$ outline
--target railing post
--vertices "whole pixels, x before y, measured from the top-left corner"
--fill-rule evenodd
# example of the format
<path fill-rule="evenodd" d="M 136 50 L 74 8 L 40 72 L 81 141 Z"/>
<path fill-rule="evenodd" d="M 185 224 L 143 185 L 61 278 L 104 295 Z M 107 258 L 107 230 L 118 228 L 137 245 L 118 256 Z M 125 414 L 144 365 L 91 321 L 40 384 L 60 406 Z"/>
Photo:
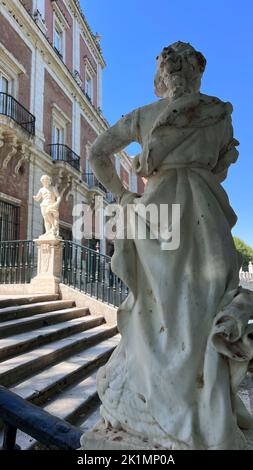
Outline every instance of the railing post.
<path fill-rule="evenodd" d="M 3 450 L 20 450 L 20 448 L 17 444 L 16 446 L 16 439 L 17 429 L 11 425 L 7 423 L 4 426 L 3 446 Z"/>

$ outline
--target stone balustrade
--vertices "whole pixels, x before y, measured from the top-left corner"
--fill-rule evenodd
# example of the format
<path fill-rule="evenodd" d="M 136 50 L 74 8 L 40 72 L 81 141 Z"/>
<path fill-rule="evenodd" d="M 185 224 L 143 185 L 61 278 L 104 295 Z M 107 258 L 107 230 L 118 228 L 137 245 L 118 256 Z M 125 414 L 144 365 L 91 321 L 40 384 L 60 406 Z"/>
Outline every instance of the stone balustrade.
<path fill-rule="evenodd" d="M 248 271 L 243 271 L 241 268 L 240 273 L 240 280 L 245 281 L 253 281 L 253 264 L 250 260 L 248 267 Z"/>

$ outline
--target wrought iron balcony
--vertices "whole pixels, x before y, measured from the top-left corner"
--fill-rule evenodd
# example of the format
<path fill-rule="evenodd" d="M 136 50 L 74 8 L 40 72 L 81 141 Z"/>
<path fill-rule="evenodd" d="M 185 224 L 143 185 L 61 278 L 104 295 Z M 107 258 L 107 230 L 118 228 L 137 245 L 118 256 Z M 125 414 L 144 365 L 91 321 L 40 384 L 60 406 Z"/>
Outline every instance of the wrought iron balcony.
<path fill-rule="evenodd" d="M 50 144 L 49 146 L 48 144 L 49 152 L 54 162 L 55 161 L 62 161 L 67 163 L 77 170 L 80 171 L 80 157 L 71 149 L 67 146 L 63 144 Z"/>
<path fill-rule="evenodd" d="M 93 188 L 96 187 L 100 189 L 104 192 L 106 193 L 107 191 L 105 187 L 100 183 L 93 173 L 84 173 L 83 178 L 84 181 L 88 184 L 89 188 Z"/>
<path fill-rule="evenodd" d="M 0 114 L 10 117 L 12 119 L 26 131 L 31 135 L 35 135 L 35 122 L 36 118 L 23 106 L 14 98 L 10 95 L 2 92 L 0 92 Z"/>

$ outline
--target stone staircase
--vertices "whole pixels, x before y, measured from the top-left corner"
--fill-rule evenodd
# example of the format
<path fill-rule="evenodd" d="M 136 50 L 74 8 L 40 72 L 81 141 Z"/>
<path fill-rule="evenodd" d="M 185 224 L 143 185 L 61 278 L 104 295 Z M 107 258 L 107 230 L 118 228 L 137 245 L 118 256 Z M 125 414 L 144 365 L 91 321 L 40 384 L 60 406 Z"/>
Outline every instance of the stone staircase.
<path fill-rule="evenodd" d="M 68 300 L 60 300 L 54 295 L 34 295 L 32 296 L 0 299 L 0 384 L 8 388 L 23 398 L 41 407 L 53 415 L 66 420 L 86 431 L 99 420 L 99 401 L 96 391 L 96 375 L 98 368 L 106 362 L 117 345 L 119 340 L 116 326 L 106 324 L 103 315 L 91 315 L 89 309 L 84 307 L 76 307 L 75 302 Z M 38 447 L 33 439 L 21 432 L 17 433 L 17 442 L 23 450 Z M 2 441 L 2 428 L 0 432 Z"/>

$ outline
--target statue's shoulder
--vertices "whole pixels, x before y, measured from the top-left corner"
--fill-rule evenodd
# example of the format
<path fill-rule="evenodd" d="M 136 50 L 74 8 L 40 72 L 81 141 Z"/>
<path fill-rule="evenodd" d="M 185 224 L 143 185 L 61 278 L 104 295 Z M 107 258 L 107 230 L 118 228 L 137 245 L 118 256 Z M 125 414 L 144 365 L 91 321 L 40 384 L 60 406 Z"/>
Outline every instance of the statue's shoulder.
<path fill-rule="evenodd" d="M 200 98 L 200 103 L 202 103 L 206 105 L 215 106 L 219 106 L 220 108 L 224 108 L 225 111 L 229 114 L 231 114 L 233 111 L 233 107 L 231 103 L 223 101 L 217 97 L 204 94 L 201 93 L 199 94 Z"/>
<path fill-rule="evenodd" d="M 135 110 L 141 115 L 146 116 L 150 114 L 154 114 L 162 112 L 168 105 L 168 100 L 166 99 L 160 99 L 158 100 L 153 102 L 149 104 L 143 106 Z"/>

